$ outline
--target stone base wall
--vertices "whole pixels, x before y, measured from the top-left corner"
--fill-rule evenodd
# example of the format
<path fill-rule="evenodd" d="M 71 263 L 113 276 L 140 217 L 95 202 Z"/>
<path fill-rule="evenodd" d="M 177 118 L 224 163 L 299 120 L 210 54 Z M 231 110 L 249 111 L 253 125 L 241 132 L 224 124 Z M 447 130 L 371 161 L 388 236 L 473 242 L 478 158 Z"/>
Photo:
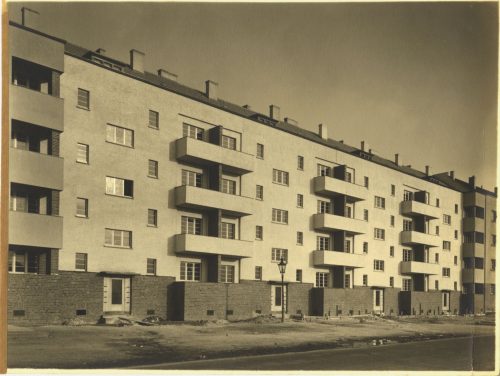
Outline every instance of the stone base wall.
<path fill-rule="evenodd" d="M 168 296 L 169 288 L 175 281 L 175 278 L 162 276 L 147 276 L 139 275 L 131 278 L 131 314 L 141 319 L 149 315 L 155 315 L 165 319 L 168 317 L 168 306 L 171 301 Z"/>
<path fill-rule="evenodd" d="M 495 295 L 491 293 L 491 289 L 490 284 L 486 284 L 484 294 L 477 294 L 471 293 L 463 296 L 462 308 L 462 312 L 466 314 L 478 314 L 491 312 L 495 312 Z"/>
<path fill-rule="evenodd" d="M 299 314 L 308 315 L 312 315 L 311 300 L 311 292 L 313 288 L 313 284 L 309 283 L 289 283 L 287 289 L 288 294 L 287 297 L 287 312 L 292 315 Z"/>
<path fill-rule="evenodd" d="M 438 315 L 443 313 L 442 291 L 402 291 L 400 294 L 400 313 L 406 315 Z M 453 291 L 450 295 L 450 311 L 452 314 L 456 308 L 458 312 L 459 303 L 460 299 Z"/>

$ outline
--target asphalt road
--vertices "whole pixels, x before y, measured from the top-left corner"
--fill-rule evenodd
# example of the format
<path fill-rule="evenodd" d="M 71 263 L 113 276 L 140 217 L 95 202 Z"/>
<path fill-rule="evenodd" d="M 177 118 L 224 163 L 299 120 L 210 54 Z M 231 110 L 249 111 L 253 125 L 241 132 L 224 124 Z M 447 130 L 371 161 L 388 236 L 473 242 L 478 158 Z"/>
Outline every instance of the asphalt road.
<path fill-rule="evenodd" d="M 451 371 L 494 370 L 494 336 L 482 336 L 480 337 L 460 337 L 390 345 L 348 349 L 321 350 L 299 353 L 293 353 L 220 359 L 161 364 L 157 365 L 136 367 L 142 369 L 155 369 L 198 370 L 202 369 L 219 370 L 246 370 L 250 371 L 281 370 L 406 370 L 430 371 L 445 370 Z"/>

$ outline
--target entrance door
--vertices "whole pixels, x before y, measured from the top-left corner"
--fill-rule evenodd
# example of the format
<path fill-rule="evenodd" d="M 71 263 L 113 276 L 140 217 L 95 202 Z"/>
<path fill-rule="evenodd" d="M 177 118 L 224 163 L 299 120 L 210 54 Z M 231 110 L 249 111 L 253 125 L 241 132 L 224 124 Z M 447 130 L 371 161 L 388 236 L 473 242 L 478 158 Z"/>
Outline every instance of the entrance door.
<path fill-rule="evenodd" d="M 374 289 L 373 292 L 373 310 L 375 313 L 379 313 L 383 312 L 383 308 L 384 302 L 383 303 L 384 298 L 383 294 L 384 290 L 382 289 Z"/>
<path fill-rule="evenodd" d="M 103 310 L 103 311 L 108 312 L 130 312 L 130 278 L 106 277 L 104 279 Z"/>
<path fill-rule="evenodd" d="M 284 302 L 282 302 L 282 286 L 280 285 L 272 285 L 271 288 L 271 310 L 274 312 L 281 312 L 283 303 L 285 306 L 285 312 L 287 308 L 288 307 L 286 307 L 287 295 L 287 287 L 285 284 L 284 289 Z"/>
<path fill-rule="evenodd" d="M 446 312 L 448 312 L 450 309 L 450 293 L 448 292 L 443 292 L 442 295 L 442 310 Z"/>

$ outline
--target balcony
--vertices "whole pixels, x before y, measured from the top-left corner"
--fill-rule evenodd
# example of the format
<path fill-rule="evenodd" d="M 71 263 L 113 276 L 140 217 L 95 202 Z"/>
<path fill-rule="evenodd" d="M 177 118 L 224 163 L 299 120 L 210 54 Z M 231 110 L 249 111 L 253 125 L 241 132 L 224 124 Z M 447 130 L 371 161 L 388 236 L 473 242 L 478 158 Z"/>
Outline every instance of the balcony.
<path fill-rule="evenodd" d="M 410 201 L 405 201 L 401 202 L 400 206 L 402 215 L 413 216 L 417 216 L 422 215 L 427 217 L 436 219 L 441 217 L 441 209 L 437 207 L 417 201 L 412 200 Z"/>
<path fill-rule="evenodd" d="M 483 218 L 473 217 L 466 217 L 462 219 L 463 231 L 464 232 L 480 232 L 484 233 L 485 231 L 485 222 Z"/>
<path fill-rule="evenodd" d="M 322 213 L 320 214 L 314 214 L 313 217 L 314 230 L 331 231 L 345 231 L 349 233 L 356 234 L 363 234 L 368 232 L 368 222 L 361 220 L 337 215 Z"/>
<path fill-rule="evenodd" d="M 418 244 L 425 245 L 431 247 L 437 247 L 442 246 L 440 236 L 415 231 L 401 231 L 401 243 L 409 245 Z"/>
<path fill-rule="evenodd" d="M 326 176 L 318 176 L 313 179 L 314 191 L 317 194 L 332 196 L 340 195 L 344 195 L 350 197 L 353 201 L 366 200 L 368 197 L 368 190 L 366 187 L 338 179 Z"/>
<path fill-rule="evenodd" d="M 482 269 L 463 269 L 462 272 L 462 283 L 478 283 L 482 284 L 485 283 L 485 271 Z"/>
<path fill-rule="evenodd" d="M 63 221 L 63 217 L 36 214 L 14 211 L 9 211 L 9 244 L 30 246 L 52 248 L 58 249 L 62 248 L 62 241 Z"/>
<path fill-rule="evenodd" d="M 10 148 L 9 165 L 10 180 L 11 182 L 47 188 L 57 190 L 63 190 L 64 160 L 61 158 L 53 156 L 14 148 Z"/>
<path fill-rule="evenodd" d="M 206 208 L 213 209 L 221 209 L 225 214 L 236 216 L 245 216 L 253 213 L 253 205 L 255 200 L 247 197 L 229 194 L 213 190 L 190 186 L 180 186 L 175 188 L 175 202 L 178 207 L 197 209 L 202 209 Z"/>
<path fill-rule="evenodd" d="M 64 102 L 61 98 L 19 86 L 11 84 L 9 89 L 10 103 L 10 118 L 63 132 L 64 128 Z"/>
<path fill-rule="evenodd" d="M 313 262 L 314 266 L 324 267 L 327 266 L 344 266 L 348 267 L 359 268 L 368 266 L 367 261 L 366 255 L 362 254 L 349 253 L 345 252 L 329 251 L 320 251 L 316 250 L 318 251 L 313 251 Z"/>
<path fill-rule="evenodd" d="M 485 256 L 485 248 L 484 244 L 474 243 L 467 243 L 469 244 L 464 244 L 462 245 L 463 257 L 475 257 L 484 258 Z"/>
<path fill-rule="evenodd" d="M 400 264 L 401 274 L 415 274 L 436 275 L 440 275 L 441 271 L 439 264 L 422 262 L 414 261 L 402 261 Z"/>
<path fill-rule="evenodd" d="M 177 234 L 175 237 L 175 253 L 186 253 L 207 254 L 229 256 L 243 258 L 253 257 L 253 242 L 249 241 L 206 236 L 189 234 Z"/>
<path fill-rule="evenodd" d="M 485 200 L 484 195 L 481 194 L 476 192 L 468 192 L 463 195 L 463 205 L 464 207 L 473 206 L 484 207 L 485 203 Z"/>
<path fill-rule="evenodd" d="M 188 137 L 184 137 L 176 141 L 176 158 L 180 161 L 203 165 L 207 165 L 215 163 L 222 164 L 227 171 L 239 174 L 245 174 L 254 171 L 255 158 L 253 155 L 230 149 L 206 142 Z"/>

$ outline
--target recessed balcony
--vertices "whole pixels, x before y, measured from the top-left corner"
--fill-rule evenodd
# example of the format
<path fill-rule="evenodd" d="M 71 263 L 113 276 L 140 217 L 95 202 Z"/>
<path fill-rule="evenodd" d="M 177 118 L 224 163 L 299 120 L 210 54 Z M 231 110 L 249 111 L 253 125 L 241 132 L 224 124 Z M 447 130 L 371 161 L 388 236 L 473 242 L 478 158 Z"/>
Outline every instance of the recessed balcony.
<path fill-rule="evenodd" d="M 401 243 L 403 244 L 412 245 L 416 244 L 425 245 L 431 247 L 437 247 L 442 245 L 441 240 L 439 236 L 420 232 L 416 231 L 401 231 Z"/>
<path fill-rule="evenodd" d="M 401 274 L 415 274 L 436 275 L 440 275 L 440 268 L 439 264 L 422 262 L 414 261 L 402 261 L 400 264 L 401 270 Z"/>
<path fill-rule="evenodd" d="M 175 237 L 175 253 L 182 253 L 207 254 L 229 256 L 243 258 L 253 257 L 253 247 L 254 243 L 250 241 L 223 238 L 217 237 L 188 234 L 177 234 Z"/>
<path fill-rule="evenodd" d="M 62 247 L 63 218 L 58 216 L 43 215 L 16 211 L 9 211 L 9 244 L 60 249 Z"/>
<path fill-rule="evenodd" d="M 64 162 L 62 158 L 44 154 L 14 148 L 10 148 L 9 163 L 9 173 L 11 182 L 47 188 L 57 190 L 63 190 Z"/>
<path fill-rule="evenodd" d="M 355 268 L 359 268 L 369 266 L 365 263 L 367 263 L 367 258 L 365 254 L 359 254 L 343 252 L 331 251 L 313 251 L 313 262 L 314 266 L 322 267 L 335 266 L 343 266 Z"/>
<path fill-rule="evenodd" d="M 213 190 L 191 186 L 180 186 L 175 188 L 175 201 L 177 206 L 185 208 L 198 209 L 208 208 L 209 209 L 221 209 L 225 214 L 236 216 L 245 216 L 253 213 L 253 207 L 255 200 L 247 197 L 229 194 Z"/>
<path fill-rule="evenodd" d="M 254 171 L 255 157 L 250 154 L 222 147 L 218 145 L 188 137 L 184 137 L 176 141 L 176 156 L 177 160 L 189 163 L 193 163 L 201 165 L 209 165 L 215 163 L 222 164 L 226 171 L 238 174 L 245 174 Z"/>
<path fill-rule="evenodd" d="M 362 234 L 367 233 L 368 229 L 368 222 L 361 220 L 353 218 L 330 214 L 321 213 L 319 214 L 314 214 L 313 219 L 314 229 L 324 231 L 338 231 L 342 230 L 352 234 Z"/>
<path fill-rule="evenodd" d="M 467 243 L 469 244 L 464 244 L 462 245 L 463 257 L 475 257 L 484 258 L 485 256 L 485 248 L 484 244 L 474 243 Z"/>
<path fill-rule="evenodd" d="M 350 197 L 353 201 L 366 200 L 369 193 L 366 187 L 338 179 L 326 176 L 318 176 L 313 179 L 314 191 L 316 194 L 332 196 L 340 195 L 344 195 Z"/>
<path fill-rule="evenodd" d="M 484 284 L 485 282 L 485 271 L 482 269 L 463 269 L 462 272 L 462 282 L 465 283 L 475 283 Z"/>
<path fill-rule="evenodd" d="M 441 217 L 441 209 L 437 207 L 417 201 L 413 200 L 409 200 L 407 201 L 403 201 L 400 206 L 402 215 L 413 216 L 420 216 L 420 215 L 435 219 Z"/>
<path fill-rule="evenodd" d="M 483 218 L 473 217 L 464 217 L 462 221 L 463 228 L 463 232 L 485 232 L 485 222 Z"/>
<path fill-rule="evenodd" d="M 11 84 L 9 88 L 10 103 L 9 112 L 10 118 L 63 132 L 64 128 L 64 99 L 23 87 Z"/>

